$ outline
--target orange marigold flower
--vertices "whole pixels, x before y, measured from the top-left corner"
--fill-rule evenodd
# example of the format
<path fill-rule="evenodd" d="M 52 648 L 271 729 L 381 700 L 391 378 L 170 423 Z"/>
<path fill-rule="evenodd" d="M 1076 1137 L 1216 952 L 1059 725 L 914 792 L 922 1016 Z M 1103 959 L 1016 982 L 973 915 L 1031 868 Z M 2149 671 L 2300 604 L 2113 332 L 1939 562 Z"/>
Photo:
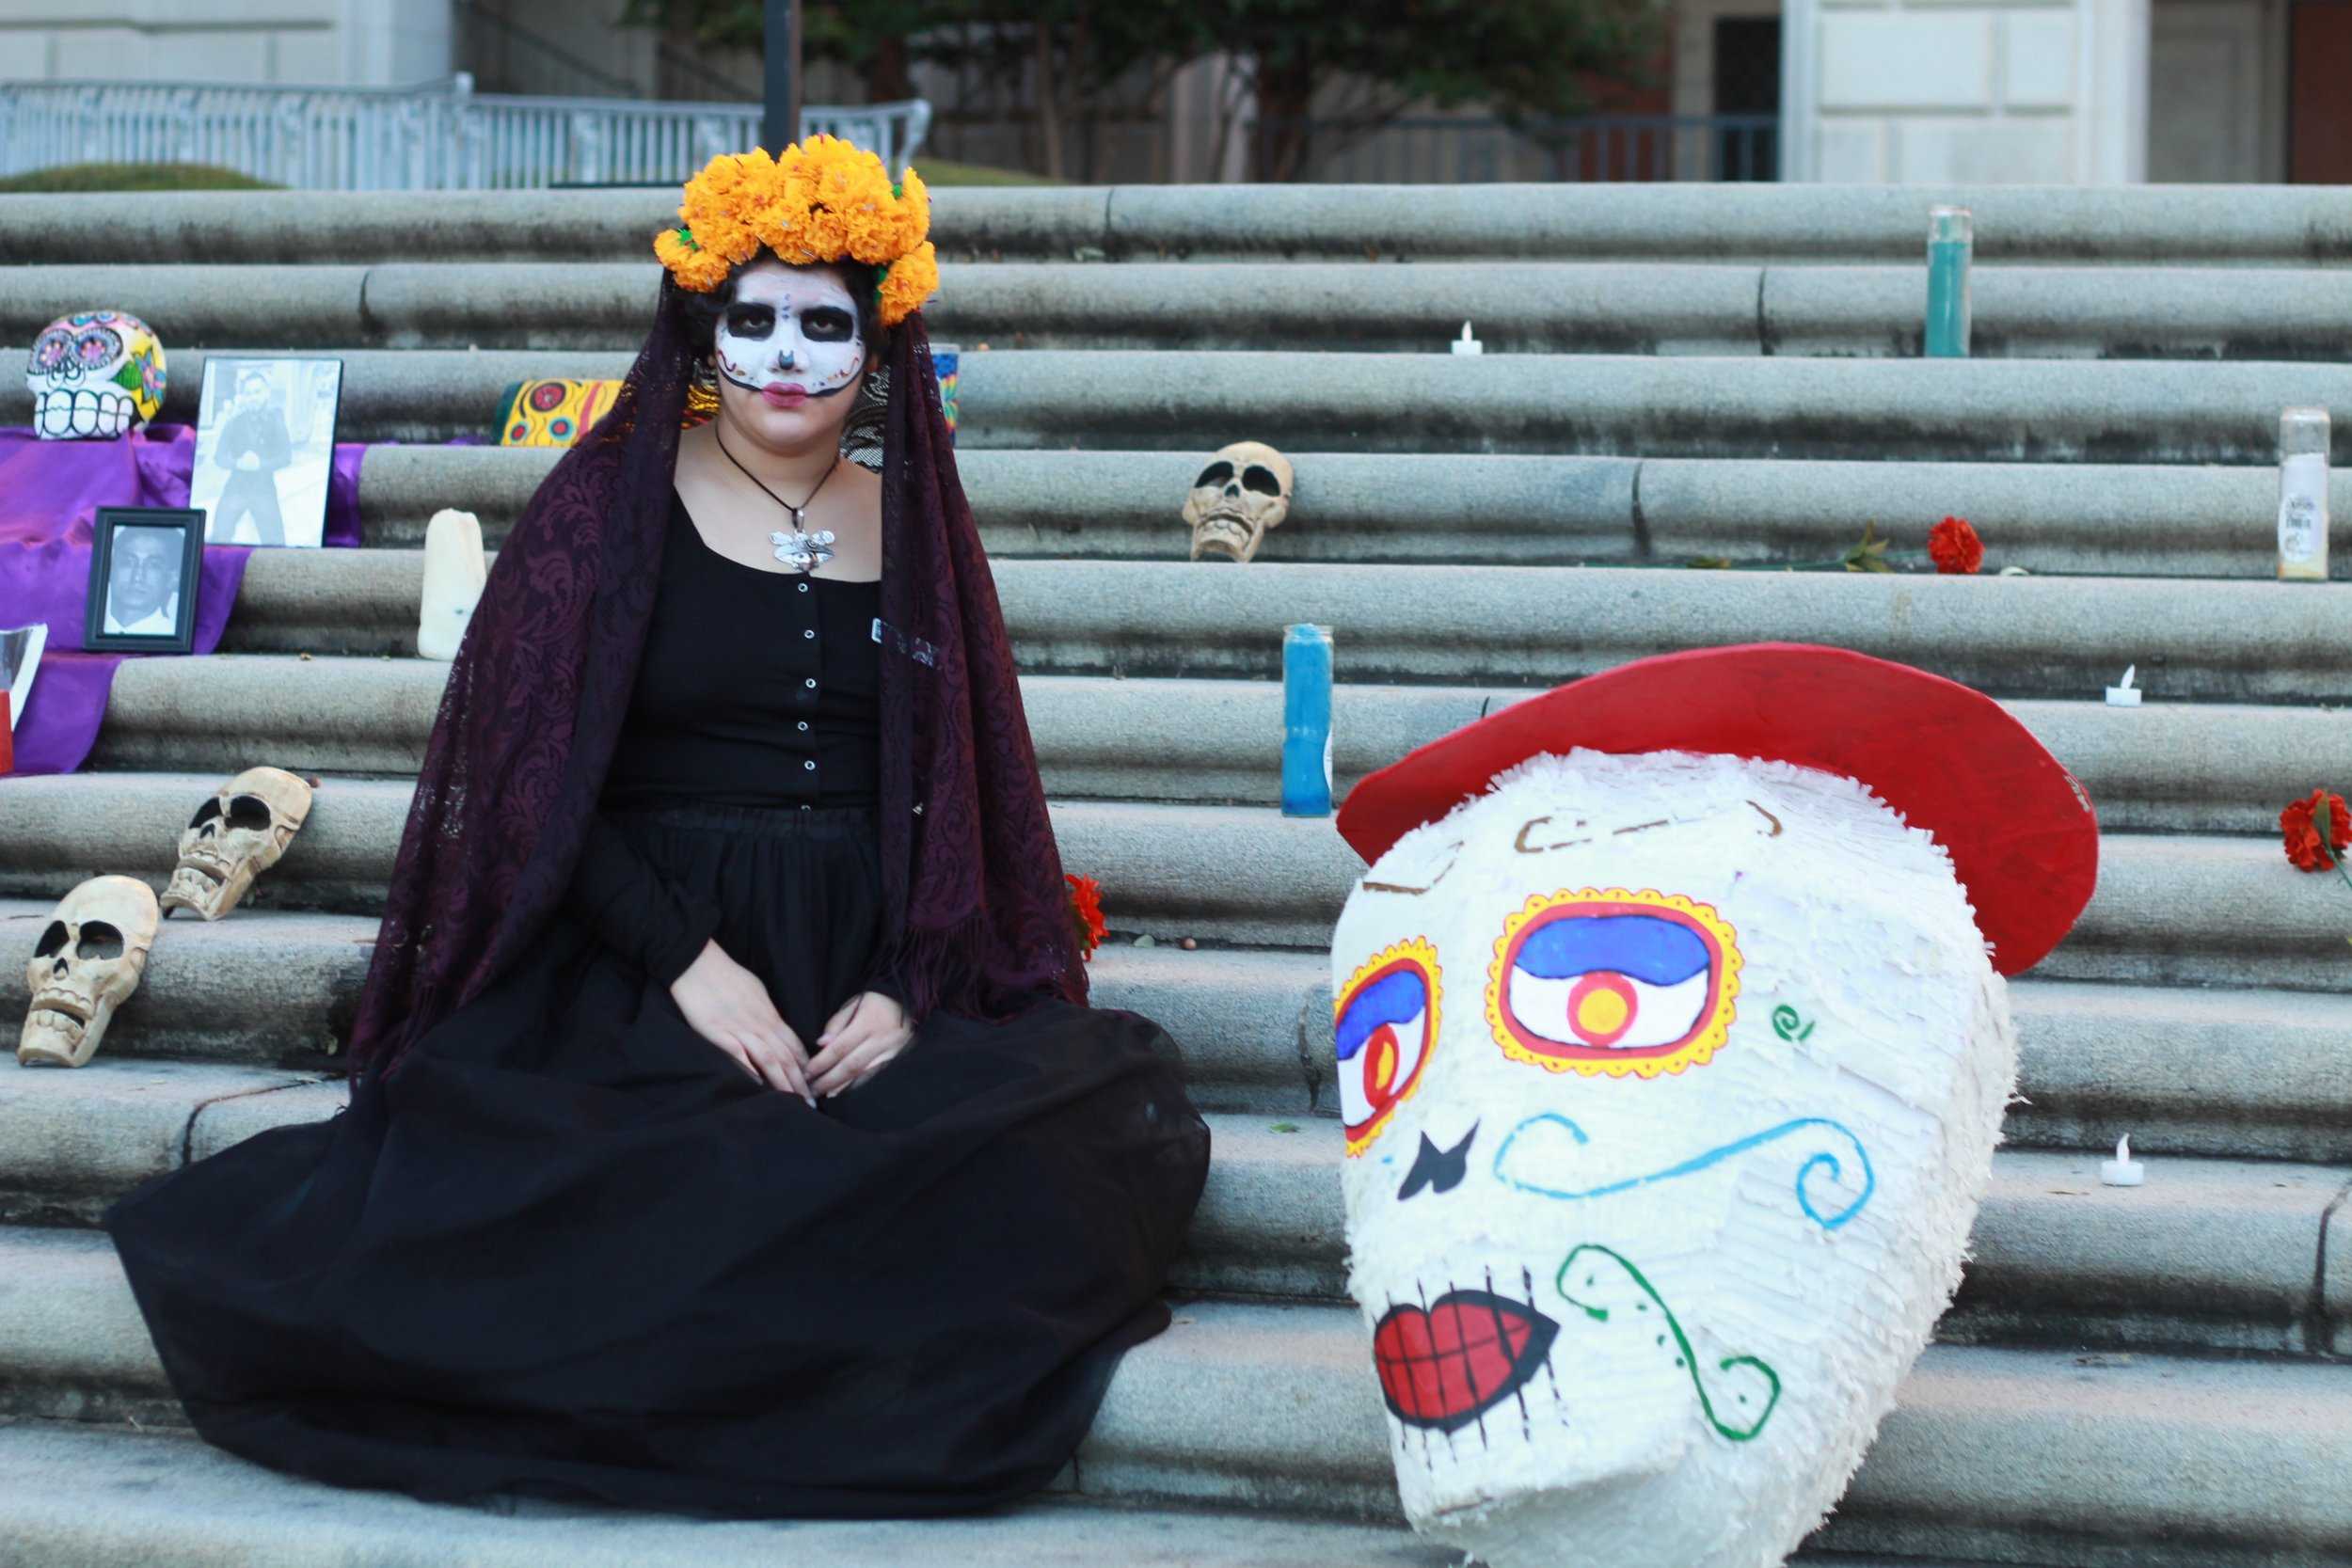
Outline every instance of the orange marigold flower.
<path fill-rule="evenodd" d="M 891 263 L 880 286 L 882 324 L 892 327 L 922 308 L 925 301 L 937 292 L 939 281 L 934 245 L 927 240 L 907 255 Z"/>
<path fill-rule="evenodd" d="M 2310 797 L 2293 801 L 2281 811 L 2280 820 L 2287 859 L 2299 869 L 2312 873 L 2334 868 L 2352 846 L 2352 813 L 2344 797 L 2316 787 Z"/>
<path fill-rule="evenodd" d="M 1089 958 L 1106 933 L 1107 927 L 1101 909 L 1099 882 L 1090 877 L 1064 874 L 1069 892 L 1070 907 L 1082 956 Z"/>
<path fill-rule="evenodd" d="M 1939 573 L 1953 575 L 1973 575 L 1980 569 L 1984 555 L 1982 543 L 1975 529 L 1963 518 L 1948 515 L 1930 531 L 1928 549 L 1930 557 Z"/>

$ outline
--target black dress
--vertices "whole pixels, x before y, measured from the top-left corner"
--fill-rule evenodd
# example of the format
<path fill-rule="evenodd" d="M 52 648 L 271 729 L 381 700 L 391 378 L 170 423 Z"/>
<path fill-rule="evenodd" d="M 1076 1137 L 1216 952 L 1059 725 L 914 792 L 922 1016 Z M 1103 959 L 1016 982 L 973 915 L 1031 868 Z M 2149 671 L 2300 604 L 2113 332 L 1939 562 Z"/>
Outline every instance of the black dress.
<path fill-rule="evenodd" d="M 104 1216 L 174 1391 L 205 1439 L 283 1471 L 442 1500 L 509 1492 L 727 1516 L 889 1516 L 963 1512 L 1019 1497 L 1048 1482 L 1082 1439 L 1120 1354 L 1167 1323 L 1159 1293 L 1205 1179 L 1209 1132 L 1184 1091 L 1166 1034 L 1136 1013 L 1052 1003 L 1002 1025 L 934 1012 L 893 1064 L 817 1107 L 760 1083 L 685 1022 L 667 987 L 709 938 L 759 976 L 803 1041 L 857 990 L 890 988 L 873 815 L 876 585 L 760 571 L 712 552 L 678 505 L 628 728 L 567 908 L 537 948 L 413 1045 L 408 1059 L 328 1121 L 272 1130 L 140 1186 Z"/>

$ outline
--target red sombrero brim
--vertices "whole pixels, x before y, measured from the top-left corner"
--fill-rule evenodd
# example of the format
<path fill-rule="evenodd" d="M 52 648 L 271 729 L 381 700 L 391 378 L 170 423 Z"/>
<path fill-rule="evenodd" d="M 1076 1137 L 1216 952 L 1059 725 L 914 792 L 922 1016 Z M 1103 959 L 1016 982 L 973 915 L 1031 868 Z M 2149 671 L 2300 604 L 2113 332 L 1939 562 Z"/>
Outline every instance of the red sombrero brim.
<path fill-rule="evenodd" d="M 1730 754 L 1790 763 L 1850 777 L 1867 786 L 1912 825 L 1928 830 L 1949 855 L 2001 974 L 2015 975 L 2042 959 L 2071 929 L 2096 887 L 2099 831 L 2090 800 L 2074 778 L 2016 719 L 1981 692 L 1925 671 L 1842 649 L 1793 643 L 1764 643 L 1699 650 L 1643 659 L 1562 686 L 1457 729 L 1363 779 L 1336 816 L 1340 834 L 1370 864 L 1407 832 L 1444 816 L 1504 769 L 1535 754 L 1582 748 L 1618 754 L 1663 751 Z"/>

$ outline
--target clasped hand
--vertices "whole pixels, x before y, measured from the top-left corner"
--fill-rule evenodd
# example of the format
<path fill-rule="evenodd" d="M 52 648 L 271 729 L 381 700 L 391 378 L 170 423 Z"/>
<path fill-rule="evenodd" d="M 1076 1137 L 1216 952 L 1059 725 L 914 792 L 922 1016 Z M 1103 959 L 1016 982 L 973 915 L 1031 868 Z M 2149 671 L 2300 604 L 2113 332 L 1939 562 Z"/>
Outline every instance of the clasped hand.
<path fill-rule="evenodd" d="M 830 1098 L 865 1081 L 896 1058 L 914 1036 L 900 1005 L 879 992 L 861 992 L 845 1002 L 828 1021 L 814 1057 L 779 1013 L 759 977 L 730 958 L 713 939 L 672 985 L 671 992 L 691 1027 L 725 1052 L 755 1080 L 796 1094 L 813 1107 L 819 1097 Z"/>

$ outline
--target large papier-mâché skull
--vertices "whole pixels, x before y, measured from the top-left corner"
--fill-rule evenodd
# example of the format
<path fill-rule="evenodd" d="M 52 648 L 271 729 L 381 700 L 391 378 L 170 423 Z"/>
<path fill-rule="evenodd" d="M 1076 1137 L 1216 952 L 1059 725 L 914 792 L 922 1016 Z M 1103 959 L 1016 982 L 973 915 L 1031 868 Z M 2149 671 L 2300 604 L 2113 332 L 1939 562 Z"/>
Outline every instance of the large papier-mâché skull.
<path fill-rule="evenodd" d="M 218 919 L 236 906 L 260 874 L 278 863 L 310 811 L 313 792 L 303 779 L 277 768 L 256 767 L 238 773 L 199 805 L 179 839 L 178 864 L 161 899 L 165 909 L 189 908 L 208 921 Z"/>
<path fill-rule="evenodd" d="M 1506 768 L 1488 791 L 1395 840 L 1353 890 L 1334 934 L 1333 964 L 1351 1290 L 1368 1320 L 1404 1505 L 1418 1528 L 1502 1568 L 1578 1561 L 1629 1568 L 1762 1568 L 1782 1562 L 1838 1497 L 1955 1286 L 2016 1069 L 2006 994 L 1946 850 L 1850 778 L 1784 763 L 1674 752 L 1619 755 L 1578 749 Z"/>
<path fill-rule="evenodd" d="M 1248 440 L 1222 447 L 1193 481 L 1181 515 L 1192 532 L 1190 560 L 1198 561 L 1209 554 L 1223 555 L 1240 563 L 1253 560 L 1268 531 L 1280 525 L 1290 509 L 1295 479 L 1292 464 L 1279 451 L 1262 443 Z"/>
<path fill-rule="evenodd" d="M 124 311 L 99 309 L 73 312 L 52 323 L 37 336 L 28 360 L 27 386 L 33 399 L 33 424 L 43 438 L 101 438 L 119 436 L 151 420 L 160 410 L 167 384 L 165 353 L 158 338 L 145 323 Z"/>
<path fill-rule="evenodd" d="M 17 1053 L 20 1065 L 81 1067 L 94 1056 L 117 1008 L 136 990 L 160 919 L 156 895 L 143 881 L 125 876 L 102 876 L 80 884 L 62 900 L 39 936 L 27 971 L 30 1004 Z"/>

